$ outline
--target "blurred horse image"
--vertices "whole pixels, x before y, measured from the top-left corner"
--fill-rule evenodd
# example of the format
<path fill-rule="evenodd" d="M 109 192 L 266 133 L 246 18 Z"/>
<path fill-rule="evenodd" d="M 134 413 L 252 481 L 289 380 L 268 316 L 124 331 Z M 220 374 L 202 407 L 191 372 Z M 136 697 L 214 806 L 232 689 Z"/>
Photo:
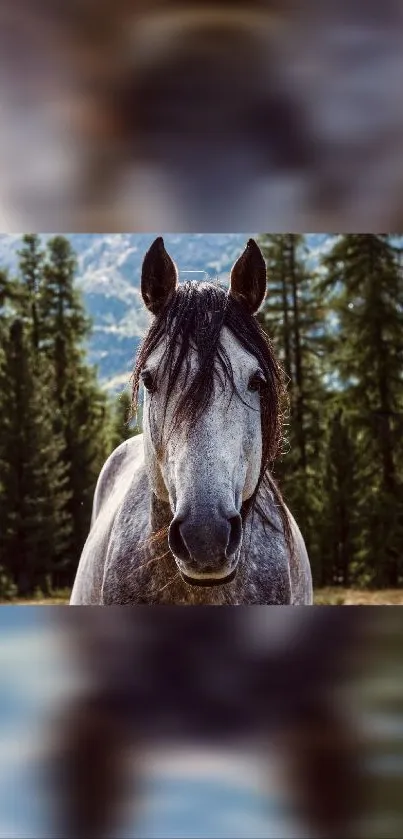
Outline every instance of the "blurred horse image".
<path fill-rule="evenodd" d="M 208 2 L 171 0 L 72 0 L 67 4 L 38 0 L 4 0 L 0 12 L 0 48 L 2 137 L 0 143 L 0 212 L 5 230 L 22 224 L 36 230 L 50 229 L 103 232 L 168 228 L 172 231 L 261 229 L 262 223 L 273 232 L 333 229 L 358 232 L 400 228 L 402 222 L 403 140 L 403 106 L 400 87 L 403 67 L 403 11 L 399 0 L 369 1 L 265 0 Z"/>
<path fill-rule="evenodd" d="M 50 766 L 51 792 L 57 802 L 55 835 L 78 839 L 118 835 L 129 813 L 132 828 L 138 818 L 147 751 L 162 752 L 167 767 L 174 770 L 178 747 L 187 746 L 198 756 L 200 749 L 213 760 L 219 749 L 230 755 L 235 767 L 237 755 L 248 749 L 260 757 L 262 784 L 274 795 L 269 766 L 282 771 L 288 800 L 299 820 L 294 837 L 356 837 L 364 790 L 363 754 L 356 715 L 345 691 L 353 676 L 357 679 L 365 662 L 361 646 L 368 638 L 370 610 L 321 608 L 309 610 L 254 608 L 210 610 L 206 608 L 153 610 L 141 606 L 136 609 L 79 610 L 73 624 L 70 609 L 61 618 L 68 623 L 71 651 L 83 674 L 83 685 L 77 697 L 63 704 L 53 730 L 53 755 Z M 370 783 L 366 779 L 366 795 L 370 794 Z M 213 835 L 222 835 L 217 824 Z M 272 836 L 269 817 L 267 835 Z"/>

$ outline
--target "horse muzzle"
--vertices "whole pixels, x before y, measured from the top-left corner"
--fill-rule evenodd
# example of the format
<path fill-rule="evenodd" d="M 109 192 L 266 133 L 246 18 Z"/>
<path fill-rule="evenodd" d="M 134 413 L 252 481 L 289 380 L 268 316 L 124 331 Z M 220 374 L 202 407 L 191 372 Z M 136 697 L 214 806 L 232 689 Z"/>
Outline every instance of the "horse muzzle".
<path fill-rule="evenodd" d="M 191 585 L 208 586 L 225 584 L 234 579 L 237 568 L 242 537 L 242 523 L 241 516 L 237 513 L 227 516 L 219 515 L 210 511 L 205 510 L 198 515 L 192 514 L 177 513 L 170 526 L 168 539 L 170 548 L 176 560 L 180 572 L 184 580 Z"/>

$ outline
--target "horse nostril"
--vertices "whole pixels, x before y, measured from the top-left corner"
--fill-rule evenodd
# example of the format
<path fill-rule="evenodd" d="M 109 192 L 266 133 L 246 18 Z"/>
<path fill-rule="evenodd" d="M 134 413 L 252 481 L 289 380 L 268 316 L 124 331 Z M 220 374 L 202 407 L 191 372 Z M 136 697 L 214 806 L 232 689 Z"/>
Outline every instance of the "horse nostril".
<path fill-rule="evenodd" d="M 178 519 L 174 519 L 169 528 L 168 541 L 169 547 L 173 554 L 180 559 L 185 561 L 190 559 L 190 555 L 181 533 L 180 527 L 182 522 Z"/>
<path fill-rule="evenodd" d="M 228 543 L 225 551 L 226 557 L 229 557 L 236 553 L 239 548 L 241 540 L 242 534 L 242 521 L 241 517 L 238 513 L 235 517 L 230 518 L 228 522 L 230 526 L 230 533 Z"/>

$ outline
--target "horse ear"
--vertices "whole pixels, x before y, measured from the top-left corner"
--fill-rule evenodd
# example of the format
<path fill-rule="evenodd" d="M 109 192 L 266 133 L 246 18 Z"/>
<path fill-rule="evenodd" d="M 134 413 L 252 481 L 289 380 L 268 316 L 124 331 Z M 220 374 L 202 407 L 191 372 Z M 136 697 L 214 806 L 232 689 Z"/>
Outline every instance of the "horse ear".
<path fill-rule="evenodd" d="M 239 302 L 247 309 L 250 314 L 255 314 L 260 307 L 264 299 L 266 292 L 266 265 L 260 249 L 254 240 L 250 239 L 247 244 L 246 248 L 234 265 L 231 272 L 229 295 Z"/>
<path fill-rule="evenodd" d="M 176 267 L 173 261 L 165 249 L 164 242 L 162 237 L 158 237 L 153 243 L 144 258 L 142 267 L 141 280 L 141 293 L 146 307 L 155 315 L 159 314 L 175 290 L 178 279 L 178 275 Z"/>

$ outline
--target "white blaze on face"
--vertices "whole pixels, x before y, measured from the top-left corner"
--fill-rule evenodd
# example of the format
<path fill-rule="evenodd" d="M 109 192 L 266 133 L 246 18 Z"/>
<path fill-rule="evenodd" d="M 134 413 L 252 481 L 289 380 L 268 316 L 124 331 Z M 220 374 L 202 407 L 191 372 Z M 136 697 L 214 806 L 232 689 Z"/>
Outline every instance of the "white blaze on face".
<path fill-rule="evenodd" d="M 167 432 L 173 421 L 175 409 L 185 389 L 185 369 L 181 371 L 175 393 L 171 393 L 164 422 L 163 410 L 166 396 L 166 389 L 163 382 L 158 384 L 157 391 L 152 397 L 147 393 L 145 398 L 144 421 L 144 439 L 146 459 L 154 490 L 158 497 L 170 501 L 173 508 L 177 507 L 184 496 L 193 506 L 202 503 L 204 497 L 216 496 L 218 502 L 226 506 L 235 505 L 239 512 L 242 502 L 253 494 L 259 478 L 262 454 L 261 416 L 259 394 L 248 390 L 249 380 L 256 372 L 259 366 L 255 357 L 246 352 L 228 329 L 224 326 L 221 337 L 221 343 L 231 362 L 235 385 L 242 400 L 233 392 L 231 383 L 226 381 L 223 388 L 217 375 L 211 402 L 195 428 L 186 426 L 174 430 L 167 439 Z M 157 370 L 163 358 L 164 350 L 163 345 L 148 358 L 147 367 L 150 371 Z M 195 353 L 189 356 L 190 376 L 195 374 L 197 362 Z M 163 445 L 158 450 L 158 440 L 164 423 Z"/>

